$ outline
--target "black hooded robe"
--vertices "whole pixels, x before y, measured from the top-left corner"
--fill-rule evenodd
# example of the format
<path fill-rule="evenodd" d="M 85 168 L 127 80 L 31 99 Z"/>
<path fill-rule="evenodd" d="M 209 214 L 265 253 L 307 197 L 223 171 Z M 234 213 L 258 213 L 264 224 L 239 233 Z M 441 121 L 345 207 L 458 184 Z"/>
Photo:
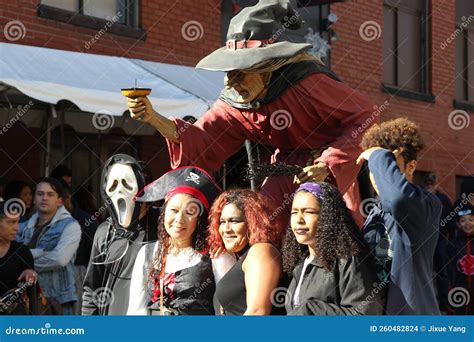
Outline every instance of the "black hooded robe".
<path fill-rule="evenodd" d="M 82 315 L 126 315 L 128 307 L 130 282 L 135 260 L 139 250 L 145 243 L 156 240 L 156 228 L 159 209 L 151 207 L 146 215 L 138 222 L 132 219 L 132 224 L 126 229 L 120 228 L 113 209 L 109 204 L 108 209 L 111 216 L 99 226 L 94 237 L 90 260 L 84 282 L 82 310 Z M 120 154 L 112 157 L 107 161 L 103 169 L 101 183 L 104 188 L 109 168 L 116 163 L 125 163 L 131 165 L 137 178 L 139 188 L 143 188 L 145 182 L 141 173 L 141 167 L 135 159 L 126 155 Z M 109 200 L 103 187 L 101 194 L 106 204 Z M 133 217 L 138 217 L 139 209 L 137 205 Z"/>

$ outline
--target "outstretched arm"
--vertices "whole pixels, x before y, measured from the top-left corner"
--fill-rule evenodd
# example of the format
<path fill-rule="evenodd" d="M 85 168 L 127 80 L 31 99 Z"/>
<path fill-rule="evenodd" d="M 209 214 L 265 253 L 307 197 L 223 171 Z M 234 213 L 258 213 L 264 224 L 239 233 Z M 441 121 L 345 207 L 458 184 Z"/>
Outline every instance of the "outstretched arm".
<path fill-rule="evenodd" d="M 127 103 L 128 108 L 129 106 L 130 115 L 133 119 L 142 120 L 153 126 L 163 137 L 172 141 L 176 143 L 180 143 L 179 136 L 177 130 L 176 124 L 171 120 L 166 118 L 154 110 L 151 103 L 147 97 L 139 97 L 137 98 L 128 98 Z"/>

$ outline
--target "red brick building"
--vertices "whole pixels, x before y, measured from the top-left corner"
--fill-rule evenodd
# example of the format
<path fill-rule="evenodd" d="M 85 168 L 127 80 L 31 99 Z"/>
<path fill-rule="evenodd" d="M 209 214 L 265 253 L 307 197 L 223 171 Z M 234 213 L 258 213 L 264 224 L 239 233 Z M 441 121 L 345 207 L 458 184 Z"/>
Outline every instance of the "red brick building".
<path fill-rule="evenodd" d="M 318 1 L 296 1 L 300 12 L 312 15 L 317 7 L 321 17 L 320 24 L 326 23 L 328 13 L 335 13 L 338 18 L 329 35 L 338 39 L 331 42 L 330 66 L 350 86 L 370 96 L 377 105 L 373 115 L 385 120 L 401 116 L 409 117 L 421 126 L 428 147 L 420 157 L 419 171 L 436 171 L 441 189 L 453 199 L 457 194 L 460 177 L 474 173 L 474 123 L 471 123 L 474 102 L 473 71 L 474 50 L 473 45 L 474 10 L 469 1 L 422 0 L 416 1 L 367 0 L 344 2 Z M 123 11 L 119 21 L 105 31 L 99 32 L 118 9 L 107 5 L 115 2 L 103 1 L 103 8 L 77 9 L 78 0 L 60 1 L 0 0 L 0 25 L 4 31 L 0 38 L 1 42 L 13 42 L 5 37 L 5 29 L 8 22 L 19 21 L 24 25 L 25 35 L 13 43 L 96 54 L 121 56 L 166 63 L 194 66 L 200 58 L 222 45 L 221 18 L 229 13 L 221 13 L 221 8 L 228 11 L 228 0 L 222 7 L 220 1 L 175 1 L 171 7 L 169 1 L 159 0 L 129 1 L 129 8 Z M 9 139 L 0 136 L 1 152 L 0 175 L 10 178 L 34 179 L 40 176 L 44 136 L 41 131 L 17 125 L 9 131 Z M 132 152 L 148 162 L 155 175 L 162 173 L 168 166 L 165 141 L 156 135 L 136 138 L 131 145 Z M 91 152 L 83 152 L 87 158 L 103 158 L 107 155 L 103 150 L 101 154 L 91 157 Z M 47 7 L 46 3 L 57 7 L 60 2 L 63 9 Z M 119 129 L 114 132 L 119 140 L 122 133 Z M 21 136 L 21 144 L 10 138 Z M 91 146 L 97 143 L 92 136 Z M 102 17 L 94 19 L 86 14 Z M 2 107 L 7 103 L 1 98 Z M 68 158 L 75 159 L 73 152 Z M 197 35 L 190 39 L 187 35 Z"/>
<path fill-rule="evenodd" d="M 220 16 L 220 1 L 179 1 L 170 7 L 168 1 L 127 1 L 128 8 L 118 8 L 115 1 L 89 2 L 95 6 L 78 10 L 79 1 L 1 0 L 0 5 L 0 26 L 2 30 L 0 42 L 19 44 L 94 54 L 118 56 L 181 65 L 194 66 L 200 58 L 220 44 L 220 26 L 215 24 Z M 96 134 L 72 134 L 66 129 L 66 139 L 69 144 L 63 154 L 67 156 L 62 162 L 73 168 L 74 185 L 95 181 L 94 189 L 99 179 L 101 163 L 112 154 L 119 152 L 129 153 L 147 161 L 151 170 L 157 177 L 169 169 L 169 164 L 165 140 L 158 134 L 151 136 L 129 137 L 119 128 L 113 128 L 106 137 L 102 135 L 101 139 L 109 139 L 108 144 L 99 151 L 98 146 L 101 142 Z M 0 175 L 9 179 L 20 179 L 33 183 L 41 176 L 43 172 L 46 137 L 44 130 L 28 127 L 20 123 L 15 125 L 5 134 L 0 136 Z M 79 165 L 85 169 L 88 163 L 92 165 L 85 173 L 93 173 L 90 178 L 80 172 Z M 119 21 L 113 23 L 111 27 L 107 25 L 117 13 L 121 13 Z M 9 108 L 9 103 L 3 97 L 0 101 L 5 110 Z M 22 99 L 17 103 L 13 103 L 13 108 L 28 101 Z M 57 141 L 55 149 L 61 149 L 61 141 Z M 59 130 L 52 133 L 58 138 Z M 86 16 L 86 12 L 97 17 Z M 17 142 L 17 137 L 21 137 L 21 143 Z"/>

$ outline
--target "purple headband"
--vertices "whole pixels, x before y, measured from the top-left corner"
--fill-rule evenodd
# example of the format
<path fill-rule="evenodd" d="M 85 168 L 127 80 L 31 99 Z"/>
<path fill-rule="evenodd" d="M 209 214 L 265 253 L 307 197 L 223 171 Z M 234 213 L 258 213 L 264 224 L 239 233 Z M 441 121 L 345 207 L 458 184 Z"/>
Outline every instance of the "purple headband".
<path fill-rule="evenodd" d="M 297 190 L 296 189 L 295 194 L 300 191 L 303 190 L 304 190 L 311 193 L 312 194 L 317 198 L 320 200 L 323 200 L 324 198 L 322 194 L 322 190 L 320 185 L 316 183 L 310 182 L 306 182 L 299 186 Z"/>

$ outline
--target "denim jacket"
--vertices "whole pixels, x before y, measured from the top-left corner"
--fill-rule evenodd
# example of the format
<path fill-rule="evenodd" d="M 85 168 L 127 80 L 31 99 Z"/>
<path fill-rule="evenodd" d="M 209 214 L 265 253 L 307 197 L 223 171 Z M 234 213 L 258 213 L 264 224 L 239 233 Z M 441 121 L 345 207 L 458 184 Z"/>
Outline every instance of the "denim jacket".
<path fill-rule="evenodd" d="M 43 228 L 43 231 L 39 237 L 35 248 L 31 250 L 34 258 L 35 265 L 35 269 L 38 273 L 38 281 L 46 297 L 55 299 L 61 304 L 77 300 L 77 296 L 75 282 L 75 275 L 74 258 L 80 241 L 81 233 L 81 229 L 78 223 L 63 206 L 60 206 L 55 215 L 49 224 Z M 38 219 L 38 213 L 35 213 L 29 220 L 20 224 L 20 229 L 17 237 L 17 241 L 26 245 L 29 243 L 34 233 L 36 224 Z"/>

